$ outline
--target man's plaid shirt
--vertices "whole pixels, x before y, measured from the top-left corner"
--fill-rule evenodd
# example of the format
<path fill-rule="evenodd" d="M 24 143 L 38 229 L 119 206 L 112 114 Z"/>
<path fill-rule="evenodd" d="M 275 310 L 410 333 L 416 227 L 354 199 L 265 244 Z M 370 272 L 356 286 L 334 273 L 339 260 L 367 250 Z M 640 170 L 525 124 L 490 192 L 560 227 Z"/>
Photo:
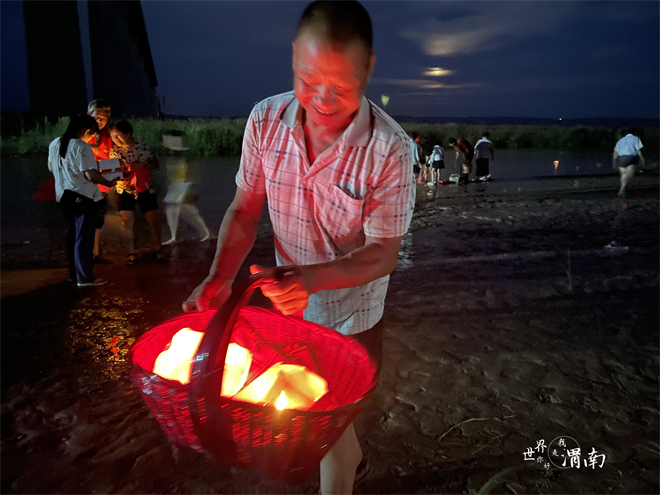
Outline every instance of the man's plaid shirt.
<path fill-rule="evenodd" d="M 240 168 L 236 178 L 237 186 L 249 192 L 258 193 L 266 192 L 269 212 L 274 231 L 277 265 L 302 265 L 326 262 L 345 255 L 365 244 L 365 236 L 384 238 L 403 236 L 409 227 L 414 207 L 415 195 L 411 154 L 407 135 L 393 119 L 364 97 L 357 115 L 339 139 L 318 156 L 313 164 L 309 165 L 301 119 L 303 110 L 292 91 L 268 98 L 255 106 L 248 120 L 244 137 Z M 304 318 L 348 335 L 358 333 L 372 328 L 382 318 L 389 275 L 358 287 L 321 291 L 310 296 Z"/>

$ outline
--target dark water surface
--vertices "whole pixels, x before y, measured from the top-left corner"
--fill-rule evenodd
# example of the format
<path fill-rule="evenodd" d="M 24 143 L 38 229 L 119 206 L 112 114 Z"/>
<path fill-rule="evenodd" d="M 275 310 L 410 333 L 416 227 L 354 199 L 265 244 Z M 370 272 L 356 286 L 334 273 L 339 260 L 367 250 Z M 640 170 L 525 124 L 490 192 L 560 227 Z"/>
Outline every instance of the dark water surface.
<path fill-rule="evenodd" d="M 6 157 L 2 161 L 1 195 L 2 245 L 54 241 L 61 236 L 62 221 L 59 213 L 52 203 L 36 203 L 31 196 L 40 184 L 50 176 L 47 166 L 47 157 Z M 613 174 L 610 152 L 572 152 L 545 150 L 496 150 L 496 159 L 491 168 L 492 180 L 527 179 L 537 177 L 570 176 L 576 177 Z M 235 192 L 235 177 L 239 164 L 239 158 L 197 157 L 189 160 L 194 172 L 199 179 L 197 184 L 198 200 L 197 204 L 207 222 L 215 227 L 220 221 Z M 154 180 L 162 199 L 167 187 L 164 166 L 156 172 Z M 454 166 L 455 155 L 453 151 L 447 151 L 445 176 L 459 171 Z M 554 161 L 559 161 L 556 169 Z"/>

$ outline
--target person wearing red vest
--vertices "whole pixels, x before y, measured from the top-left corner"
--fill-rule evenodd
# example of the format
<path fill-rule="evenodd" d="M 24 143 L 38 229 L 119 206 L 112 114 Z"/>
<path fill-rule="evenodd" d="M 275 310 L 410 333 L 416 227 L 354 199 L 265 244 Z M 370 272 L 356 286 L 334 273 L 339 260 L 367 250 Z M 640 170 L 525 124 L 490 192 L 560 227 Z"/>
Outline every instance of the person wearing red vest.
<path fill-rule="evenodd" d="M 97 161 L 110 158 L 110 153 L 113 143 L 110 135 L 108 123 L 111 115 L 111 107 L 106 101 L 99 99 L 91 101 L 88 105 L 88 114 L 94 118 L 98 125 L 99 131 L 93 139 L 89 143 L 93 151 L 94 157 Z M 104 223 L 105 207 L 99 211 L 96 221 L 96 228 L 94 242 L 94 263 L 101 264 L 110 264 L 112 262 L 102 256 L 102 251 L 100 242 L 101 230 Z M 111 189 L 98 183 L 98 187 L 106 200 Z M 108 171 L 101 169 L 102 174 Z"/>

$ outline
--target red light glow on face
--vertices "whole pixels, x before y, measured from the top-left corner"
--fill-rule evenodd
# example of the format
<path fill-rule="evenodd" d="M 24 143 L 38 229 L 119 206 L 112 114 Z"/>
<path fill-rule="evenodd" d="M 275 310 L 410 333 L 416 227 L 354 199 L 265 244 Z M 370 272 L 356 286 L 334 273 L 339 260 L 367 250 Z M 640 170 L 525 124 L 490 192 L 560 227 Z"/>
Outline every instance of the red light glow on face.
<path fill-rule="evenodd" d="M 360 108 L 361 100 L 367 85 L 371 71 L 370 56 L 360 42 L 351 43 L 339 50 L 321 36 L 308 31 L 302 33 L 294 43 L 293 50 L 294 91 L 298 100 L 304 109 L 312 125 L 324 127 L 331 132 L 342 132 L 351 122 L 353 114 Z"/>

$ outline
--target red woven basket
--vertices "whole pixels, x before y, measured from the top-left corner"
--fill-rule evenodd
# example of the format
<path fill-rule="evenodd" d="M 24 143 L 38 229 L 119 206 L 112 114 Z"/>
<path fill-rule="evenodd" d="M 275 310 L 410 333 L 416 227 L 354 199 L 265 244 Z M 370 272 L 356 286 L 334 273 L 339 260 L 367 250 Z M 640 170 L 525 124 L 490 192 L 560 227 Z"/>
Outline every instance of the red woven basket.
<path fill-rule="evenodd" d="M 246 305 L 255 288 L 272 280 L 257 274 L 238 284 L 230 298 L 219 311 L 185 313 L 150 330 L 137 340 L 131 350 L 132 363 L 131 377 L 138 386 L 147 405 L 170 439 L 177 444 L 208 453 L 220 464 L 246 468 L 257 468 L 292 485 L 303 482 L 341 435 L 373 392 L 377 381 L 375 365 L 360 342 L 325 327 L 291 316 L 284 316 L 278 312 Z M 329 392 L 308 410 L 283 410 L 244 402 L 221 396 L 220 392 L 228 344 L 238 340 L 242 346 L 259 346 L 261 350 L 270 349 L 287 363 L 302 365 L 327 380 Z M 152 370 L 157 356 L 165 349 L 175 333 L 185 327 L 205 332 L 194 359 L 190 382 L 186 385 L 155 375 Z M 260 372 L 251 368 L 248 382 Z"/>

